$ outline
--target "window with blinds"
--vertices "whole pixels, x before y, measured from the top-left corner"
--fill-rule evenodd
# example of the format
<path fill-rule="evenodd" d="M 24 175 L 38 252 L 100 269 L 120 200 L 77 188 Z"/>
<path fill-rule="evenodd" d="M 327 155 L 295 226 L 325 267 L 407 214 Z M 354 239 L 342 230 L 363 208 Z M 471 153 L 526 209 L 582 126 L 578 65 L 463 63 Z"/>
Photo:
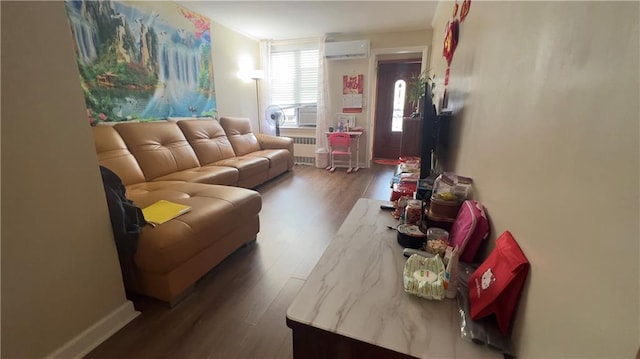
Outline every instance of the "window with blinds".
<path fill-rule="evenodd" d="M 271 56 L 271 103 L 284 108 L 286 118 L 283 125 L 292 127 L 307 126 L 315 126 L 315 120 L 309 121 L 309 113 L 317 104 L 319 51 L 317 46 L 303 45 L 290 45 L 286 46 L 273 46 Z"/>

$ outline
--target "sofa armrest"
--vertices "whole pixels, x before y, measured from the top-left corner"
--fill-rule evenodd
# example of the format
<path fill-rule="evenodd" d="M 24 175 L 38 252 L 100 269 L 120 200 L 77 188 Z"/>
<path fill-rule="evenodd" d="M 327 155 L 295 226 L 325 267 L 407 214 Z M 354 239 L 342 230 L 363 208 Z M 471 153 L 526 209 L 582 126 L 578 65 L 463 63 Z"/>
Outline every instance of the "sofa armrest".
<path fill-rule="evenodd" d="M 293 139 L 286 137 L 281 137 L 263 134 L 255 134 L 256 137 L 260 145 L 261 149 L 265 150 L 270 149 L 284 149 L 289 151 L 290 157 L 288 161 L 288 170 L 292 169 L 295 162 L 294 151 Z"/>
<path fill-rule="evenodd" d="M 262 134 L 256 134 L 256 138 L 257 138 L 260 145 L 263 150 L 268 149 L 288 149 L 292 157 L 294 156 L 294 152 L 293 141 L 291 138 L 285 137 L 279 137 L 270 135 Z"/>

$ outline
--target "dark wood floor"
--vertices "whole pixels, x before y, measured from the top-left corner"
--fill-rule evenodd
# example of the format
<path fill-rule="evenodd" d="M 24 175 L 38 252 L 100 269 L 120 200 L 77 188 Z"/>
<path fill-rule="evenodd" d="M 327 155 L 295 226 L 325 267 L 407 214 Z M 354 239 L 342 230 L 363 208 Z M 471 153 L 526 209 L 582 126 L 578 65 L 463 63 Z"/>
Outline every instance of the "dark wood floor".
<path fill-rule="evenodd" d="M 141 315 L 89 354 L 86 358 L 292 358 L 291 330 L 285 325 L 286 310 L 354 204 L 361 197 L 388 200 L 390 193 L 389 182 L 395 167 L 372 164 L 374 166 L 349 175 L 339 168 L 333 175 L 324 170 L 306 166 L 296 166 L 293 172 L 276 178 L 257 189 L 263 196 L 263 208 L 260 214 L 261 230 L 255 243 L 241 248 L 215 268 L 196 284 L 194 292 L 178 305 L 171 309 L 153 300 L 143 297 L 132 298 Z"/>

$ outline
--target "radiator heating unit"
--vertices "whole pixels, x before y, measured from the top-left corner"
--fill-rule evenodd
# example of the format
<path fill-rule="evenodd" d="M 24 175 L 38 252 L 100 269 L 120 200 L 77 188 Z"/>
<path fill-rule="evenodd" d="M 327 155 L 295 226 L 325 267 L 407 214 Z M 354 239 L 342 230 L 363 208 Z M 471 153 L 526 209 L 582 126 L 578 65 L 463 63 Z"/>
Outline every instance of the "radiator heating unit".
<path fill-rule="evenodd" d="M 311 135 L 305 135 L 298 134 L 286 136 L 293 139 L 294 145 L 294 163 L 301 165 L 308 165 L 315 166 L 315 159 L 316 141 L 315 134 Z"/>

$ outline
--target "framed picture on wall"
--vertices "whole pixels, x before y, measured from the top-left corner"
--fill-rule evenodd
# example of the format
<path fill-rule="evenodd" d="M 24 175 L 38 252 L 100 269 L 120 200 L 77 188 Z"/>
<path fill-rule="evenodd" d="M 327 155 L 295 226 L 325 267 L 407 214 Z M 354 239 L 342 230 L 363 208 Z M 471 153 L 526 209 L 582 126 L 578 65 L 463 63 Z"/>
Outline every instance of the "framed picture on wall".
<path fill-rule="evenodd" d="M 355 76 L 345 75 L 343 77 L 343 105 L 342 112 L 347 113 L 361 113 L 363 106 L 363 99 L 364 77 L 363 73 Z"/>

